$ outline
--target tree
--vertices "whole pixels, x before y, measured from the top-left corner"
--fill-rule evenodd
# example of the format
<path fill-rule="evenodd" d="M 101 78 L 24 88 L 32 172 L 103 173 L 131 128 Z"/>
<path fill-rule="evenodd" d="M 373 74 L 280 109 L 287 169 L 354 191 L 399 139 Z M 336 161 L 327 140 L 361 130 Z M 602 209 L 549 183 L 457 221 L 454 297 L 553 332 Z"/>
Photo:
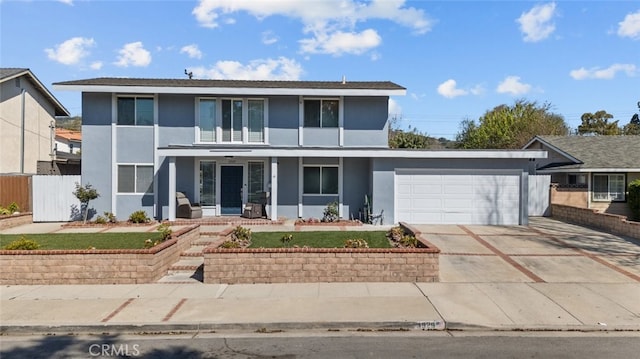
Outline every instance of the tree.
<path fill-rule="evenodd" d="M 500 105 L 487 112 L 477 121 L 466 119 L 461 122 L 460 129 L 456 137 L 457 147 L 465 149 L 520 149 L 536 135 L 567 135 L 569 130 L 563 117 L 550 111 L 551 104 L 545 103 L 541 105 L 534 101 L 532 102 L 521 99 L 515 101 L 514 106 Z"/>
<path fill-rule="evenodd" d="M 410 126 L 408 131 L 401 130 L 398 126 L 399 119 L 396 117 L 390 118 L 389 128 L 388 144 L 390 148 L 420 149 L 429 148 L 433 142 L 432 138 L 427 136 L 427 134 L 419 131 L 415 128 L 411 129 Z"/>
<path fill-rule="evenodd" d="M 92 188 L 93 185 L 87 184 L 83 187 L 78 183 L 76 183 L 76 188 L 73 193 L 76 198 L 81 202 L 82 209 L 84 213 L 83 219 L 85 224 L 88 216 L 88 205 L 90 201 L 95 199 L 99 197 L 99 195 L 96 189 Z"/>
<path fill-rule="evenodd" d="M 601 110 L 594 113 L 584 113 L 581 117 L 582 124 L 578 126 L 578 134 L 583 135 L 618 135 L 622 132 L 618 126 L 618 121 L 608 122 L 614 116 L 603 110 Z"/>
<path fill-rule="evenodd" d="M 626 135 L 640 135 L 640 118 L 638 114 L 634 114 L 631 119 L 629 123 L 623 127 L 623 134 Z"/>

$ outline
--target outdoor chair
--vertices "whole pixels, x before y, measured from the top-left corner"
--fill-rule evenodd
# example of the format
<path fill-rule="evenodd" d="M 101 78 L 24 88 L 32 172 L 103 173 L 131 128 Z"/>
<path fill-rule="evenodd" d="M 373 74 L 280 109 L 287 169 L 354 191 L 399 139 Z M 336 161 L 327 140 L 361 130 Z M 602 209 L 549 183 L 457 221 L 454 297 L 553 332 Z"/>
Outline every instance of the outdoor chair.
<path fill-rule="evenodd" d="M 191 219 L 198 218 L 202 218 L 202 208 L 196 204 L 192 205 L 189 200 L 184 193 L 180 192 L 176 192 L 177 207 L 176 210 L 176 217 L 181 218 L 187 218 Z"/>
<path fill-rule="evenodd" d="M 378 214 L 370 214 L 368 220 L 369 223 L 372 224 L 376 224 L 383 225 L 384 215 L 384 209 Z"/>

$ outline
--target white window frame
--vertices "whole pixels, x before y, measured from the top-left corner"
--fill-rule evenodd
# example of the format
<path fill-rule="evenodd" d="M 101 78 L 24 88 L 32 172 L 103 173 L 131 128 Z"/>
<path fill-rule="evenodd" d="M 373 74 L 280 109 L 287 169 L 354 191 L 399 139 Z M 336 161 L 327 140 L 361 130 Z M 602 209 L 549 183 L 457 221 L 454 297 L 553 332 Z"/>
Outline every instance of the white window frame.
<path fill-rule="evenodd" d="M 137 95 L 117 94 L 115 100 L 114 108 L 115 118 L 115 124 L 119 127 L 153 127 L 156 121 L 157 111 L 156 101 L 156 97 L 152 95 L 140 96 L 142 95 Z M 119 124 L 118 121 L 119 116 L 118 109 L 118 100 L 122 98 L 134 98 L 134 124 Z M 153 102 L 153 113 L 152 120 L 151 124 L 147 124 L 141 125 L 137 124 L 137 99 L 151 99 Z"/>
<path fill-rule="evenodd" d="M 155 172 L 152 172 L 152 181 L 150 185 L 150 190 L 148 193 L 147 191 L 139 192 L 137 187 L 138 171 L 138 167 L 150 167 L 154 171 L 154 163 L 116 163 L 116 188 L 117 194 L 122 195 L 135 195 L 154 194 L 155 186 L 154 187 L 155 179 Z M 121 166 L 134 166 L 134 176 L 133 180 L 134 186 L 134 192 L 121 192 L 119 187 L 120 171 Z"/>
<path fill-rule="evenodd" d="M 341 114 L 342 116 L 342 103 L 341 98 L 332 98 L 334 97 L 320 98 L 306 97 L 303 98 L 302 123 L 304 128 L 318 128 L 333 129 L 337 129 L 341 127 L 342 119 Z M 322 111 L 322 105 L 323 101 L 336 101 L 338 104 L 338 111 L 337 115 L 338 117 L 336 126 L 327 127 L 323 126 Z M 306 106 L 306 101 L 320 101 L 320 123 L 318 127 L 314 126 L 306 126 L 305 110 Z"/>
<path fill-rule="evenodd" d="M 592 191 L 592 200 L 595 202 L 626 202 L 626 174 L 611 174 L 599 173 L 597 174 L 593 174 L 593 178 L 592 182 L 593 186 Z M 607 177 L 607 186 L 606 199 L 599 195 L 604 195 L 604 192 L 596 192 L 595 185 L 596 177 Z M 615 182 L 618 182 L 621 178 L 622 182 L 621 198 L 615 198 L 610 194 L 619 192 L 612 191 L 611 185 L 612 181 L 610 180 L 614 177 L 617 177 Z"/>
<path fill-rule="evenodd" d="M 340 182 L 341 184 L 341 176 L 340 165 L 330 165 L 308 164 L 303 165 L 303 169 L 301 174 L 302 178 L 302 187 L 301 189 L 303 196 L 339 196 L 341 189 Z M 304 193 L 304 168 L 320 168 L 320 193 Z M 338 188 L 336 193 L 323 193 L 322 190 L 323 189 L 322 182 L 322 172 L 324 168 L 336 168 L 338 171 L 337 176 L 338 184 Z"/>
<path fill-rule="evenodd" d="M 218 134 L 221 129 L 220 118 L 220 112 L 221 114 L 220 106 L 220 102 L 218 98 L 212 97 L 197 97 L 195 100 L 195 132 L 196 143 L 214 143 L 218 142 Z M 216 112 L 214 120 L 214 137 L 212 141 L 201 141 L 200 116 L 200 100 L 205 100 L 214 101 L 216 108 Z"/>

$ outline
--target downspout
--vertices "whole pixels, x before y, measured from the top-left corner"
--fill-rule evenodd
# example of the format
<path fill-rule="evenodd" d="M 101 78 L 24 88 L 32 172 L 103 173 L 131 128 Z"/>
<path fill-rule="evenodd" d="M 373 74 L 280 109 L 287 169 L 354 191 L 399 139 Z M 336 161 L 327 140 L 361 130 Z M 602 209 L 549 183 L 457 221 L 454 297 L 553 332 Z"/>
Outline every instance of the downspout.
<path fill-rule="evenodd" d="M 25 141 L 25 95 L 26 91 L 23 87 L 21 90 L 21 138 L 20 143 L 21 147 L 20 156 L 20 174 L 24 174 Z"/>

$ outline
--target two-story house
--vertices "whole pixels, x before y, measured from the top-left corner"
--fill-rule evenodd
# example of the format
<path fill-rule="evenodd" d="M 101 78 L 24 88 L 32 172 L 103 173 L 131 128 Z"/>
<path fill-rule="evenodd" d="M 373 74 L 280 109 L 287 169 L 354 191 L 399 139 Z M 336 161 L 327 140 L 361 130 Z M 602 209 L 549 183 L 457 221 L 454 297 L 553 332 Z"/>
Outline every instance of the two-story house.
<path fill-rule="evenodd" d="M 248 81 L 175 79 L 96 78 L 55 83 L 54 89 L 82 91 L 82 129 L 84 145 L 82 152 L 82 181 L 96 187 L 101 196 L 91 203 L 98 212 L 109 211 L 122 218 L 141 208 L 155 218 L 173 220 L 176 216 L 176 192 L 184 192 L 192 202 L 201 204 L 205 216 L 239 215 L 246 203 L 255 201 L 264 193 L 268 194 L 267 213 L 271 219 L 320 217 L 329 202 L 337 201 L 341 218 L 357 218 L 364 207 L 365 197 L 371 198 L 372 213 L 384 213 L 384 222 L 527 224 L 527 185 L 529 161 L 547 156 L 544 151 L 452 151 L 394 150 L 388 148 L 388 104 L 390 96 L 405 95 L 406 89 L 392 82 Z"/>
<path fill-rule="evenodd" d="M 13 173 L 36 174 L 38 161 L 52 161 L 55 121 L 56 116 L 69 116 L 69 112 L 51 93 L 28 68 L 0 68 L 0 173 Z"/>

